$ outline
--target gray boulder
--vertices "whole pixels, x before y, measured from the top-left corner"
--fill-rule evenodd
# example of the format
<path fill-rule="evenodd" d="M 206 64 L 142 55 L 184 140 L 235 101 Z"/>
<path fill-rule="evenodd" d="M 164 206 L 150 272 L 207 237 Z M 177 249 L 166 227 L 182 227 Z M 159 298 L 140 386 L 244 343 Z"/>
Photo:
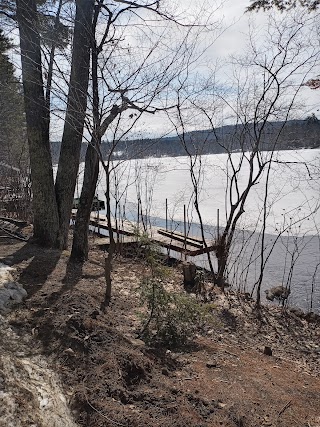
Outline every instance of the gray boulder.
<path fill-rule="evenodd" d="M 283 286 L 275 286 L 277 287 L 272 287 L 272 288 L 265 291 L 267 300 L 274 301 L 275 299 L 279 301 L 283 301 L 283 300 L 287 299 L 290 293 L 290 289 Z"/>

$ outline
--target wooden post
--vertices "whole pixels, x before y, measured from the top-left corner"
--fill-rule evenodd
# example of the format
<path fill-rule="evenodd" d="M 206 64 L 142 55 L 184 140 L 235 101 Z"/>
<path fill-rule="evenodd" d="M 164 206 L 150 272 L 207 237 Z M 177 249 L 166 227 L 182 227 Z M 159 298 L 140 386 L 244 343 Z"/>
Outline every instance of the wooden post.
<path fill-rule="evenodd" d="M 182 265 L 183 270 L 184 284 L 185 288 L 191 288 L 195 286 L 196 270 L 196 266 L 194 263 L 185 261 Z"/>
<path fill-rule="evenodd" d="M 219 226 L 219 209 L 217 209 L 217 240 L 218 240 L 220 235 Z"/>

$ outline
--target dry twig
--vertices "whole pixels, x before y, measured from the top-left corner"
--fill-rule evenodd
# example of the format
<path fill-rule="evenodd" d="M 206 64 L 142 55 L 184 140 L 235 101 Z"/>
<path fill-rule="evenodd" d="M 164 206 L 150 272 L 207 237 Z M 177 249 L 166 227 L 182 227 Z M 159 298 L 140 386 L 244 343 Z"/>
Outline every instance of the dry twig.
<path fill-rule="evenodd" d="M 291 402 L 293 401 L 289 400 L 291 401 L 287 402 L 285 406 L 279 411 L 277 419 L 279 420 L 280 416 L 285 412 L 285 410 L 291 406 Z"/>

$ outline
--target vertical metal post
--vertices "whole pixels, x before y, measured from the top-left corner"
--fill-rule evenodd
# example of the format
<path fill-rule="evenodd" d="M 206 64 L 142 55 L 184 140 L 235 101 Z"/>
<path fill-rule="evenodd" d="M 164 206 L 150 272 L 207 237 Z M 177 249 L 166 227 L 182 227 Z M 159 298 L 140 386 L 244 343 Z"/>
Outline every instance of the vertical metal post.
<path fill-rule="evenodd" d="M 185 260 L 186 258 L 186 239 L 187 235 L 186 226 L 186 206 L 184 203 L 184 244 L 185 256 Z"/>
<path fill-rule="evenodd" d="M 126 215 L 125 206 L 125 204 L 123 204 L 123 208 L 122 212 L 121 223 L 122 230 L 124 230 L 124 223 Z M 124 233 L 122 236 L 122 244 L 124 241 Z"/>
<path fill-rule="evenodd" d="M 166 208 L 165 206 L 166 212 L 166 218 L 165 216 L 166 224 L 166 232 L 168 229 L 168 200 L 166 197 L 166 203 L 165 201 L 166 205 Z"/>
<path fill-rule="evenodd" d="M 98 230 L 98 234 L 100 238 L 100 215 L 99 204 L 98 193 L 96 197 L 97 199 L 97 216 Z"/>
<path fill-rule="evenodd" d="M 219 209 L 217 209 L 217 238 L 218 240 L 220 236 L 219 225 Z"/>
<path fill-rule="evenodd" d="M 76 191 L 77 197 L 79 200 L 79 184 L 78 179 L 79 181 L 79 175 L 77 175 L 76 184 Z"/>

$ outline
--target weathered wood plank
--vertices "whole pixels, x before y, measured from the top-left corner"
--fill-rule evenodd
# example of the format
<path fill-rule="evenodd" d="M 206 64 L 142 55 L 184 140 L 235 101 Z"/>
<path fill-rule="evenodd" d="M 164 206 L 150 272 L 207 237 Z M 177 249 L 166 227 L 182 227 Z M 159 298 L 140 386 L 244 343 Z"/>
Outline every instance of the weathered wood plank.
<path fill-rule="evenodd" d="M 184 243 L 185 241 L 187 245 L 195 247 L 200 249 L 201 248 L 203 247 L 203 242 L 195 241 L 194 239 L 186 237 L 186 239 L 183 234 L 179 233 L 180 234 L 175 233 L 167 232 L 164 230 L 160 229 L 159 228 L 158 233 L 172 240 L 178 241 Z"/>
<path fill-rule="evenodd" d="M 159 227 L 151 227 L 148 231 L 150 236 L 150 240 L 168 249 L 191 256 L 195 256 L 216 250 L 216 245 L 211 242 L 204 242 L 197 238 L 190 236 L 185 238 L 184 234 L 177 232 L 172 232 Z M 139 240 L 136 235 L 136 231 L 138 228 L 138 224 L 127 220 L 117 222 L 112 218 L 112 228 L 113 232 L 126 237 L 122 237 L 124 244 L 135 243 Z M 108 231 L 107 218 L 103 215 L 98 215 L 92 214 L 90 218 L 90 225 L 96 228 L 95 232 L 99 235 L 99 230 L 103 230 Z M 108 238 L 105 238 L 105 242 L 98 243 L 102 246 L 108 244 Z M 76 215 L 76 211 L 73 210 L 72 215 L 74 219 Z"/>
<path fill-rule="evenodd" d="M 13 218 L 0 216 L 0 220 L 3 221 L 5 221 L 11 224 L 15 225 L 19 227 L 25 227 L 27 224 L 27 222 L 25 221 Z"/>
<path fill-rule="evenodd" d="M 177 237 L 185 239 L 185 238 L 184 234 L 176 231 L 172 231 L 161 228 L 159 228 L 158 231 L 158 233 L 163 234 L 167 234 L 177 236 Z M 186 239 L 190 241 L 192 241 L 201 245 L 203 244 L 203 240 L 192 236 L 186 236 Z"/>

